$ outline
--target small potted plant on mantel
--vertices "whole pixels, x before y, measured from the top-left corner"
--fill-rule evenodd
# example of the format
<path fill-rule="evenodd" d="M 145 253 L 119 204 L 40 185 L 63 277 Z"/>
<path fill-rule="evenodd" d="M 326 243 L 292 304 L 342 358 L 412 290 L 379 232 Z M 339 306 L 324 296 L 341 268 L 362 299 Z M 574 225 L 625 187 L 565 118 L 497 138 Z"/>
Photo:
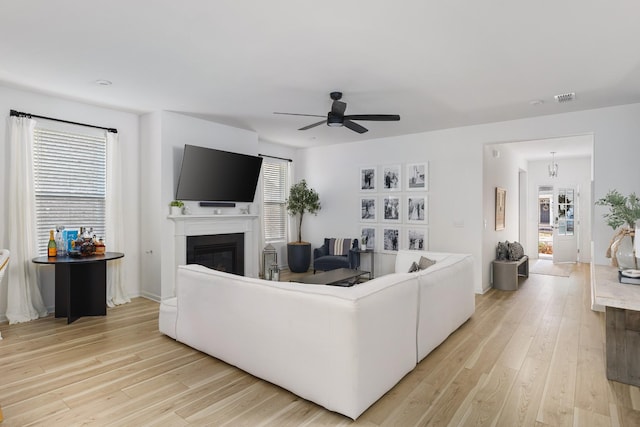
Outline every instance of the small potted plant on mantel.
<path fill-rule="evenodd" d="M 311 260 L 311 243 L 302 241 L 302 226 L 304 214 L 308 212 L 314 214 L 321 209 L 318 192 L 308 187 L 306 182 L 303 178 L 299 183 L 293 185 L 290 190 L 290 195 L 286 202 L 286 207 L 290 215 L 294 216 L 298 214 L 298 240 L 287 244 L 288 263 L 290 271 L 300 273 L 308 271 Z"/>
<path fill-rule="evenodd" d="M 183 211 L 184 204 L 182 201 L 178 200 L 173 200 L 170 204 L 170 214 L 174 216 L 178 215 L 182 215 Z"/>

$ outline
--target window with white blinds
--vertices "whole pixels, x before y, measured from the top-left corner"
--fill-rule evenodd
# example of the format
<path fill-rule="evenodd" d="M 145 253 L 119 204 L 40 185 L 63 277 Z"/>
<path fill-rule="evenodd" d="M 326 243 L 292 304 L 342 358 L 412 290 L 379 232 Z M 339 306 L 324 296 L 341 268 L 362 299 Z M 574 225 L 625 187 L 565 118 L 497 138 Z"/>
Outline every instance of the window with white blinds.
<path fill-rule="evenodd" d="M 77 229 L 81 227 L 91 227 L 96 236 L 101 237 L 105 236 L 106 159 L 106 136 L 84 135 L 36 128 L 34 136 L 34 183 L 36 198 L 36 216 L 38 239 L 38 254 L 46 254 L 49 237 L 49 230 L 56 230 L 56 226 L 63 226 L 67 229 Z"/>
<path fill-rule="evenodd" d="M 265 243 L 287 241 L 287 221 L 286 200 L 288 188 L 288 163 L 275 161 L 268 159 L 264 159 L 262 168 L 263 184 L 264 225 Z"/>

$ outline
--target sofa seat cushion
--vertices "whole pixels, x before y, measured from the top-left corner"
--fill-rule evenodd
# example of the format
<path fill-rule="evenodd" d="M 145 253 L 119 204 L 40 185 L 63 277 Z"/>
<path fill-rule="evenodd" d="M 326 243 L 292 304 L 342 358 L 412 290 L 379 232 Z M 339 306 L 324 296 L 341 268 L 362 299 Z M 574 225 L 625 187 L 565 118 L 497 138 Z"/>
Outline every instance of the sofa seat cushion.
<path fill-rule="evenodd" d="M 325 271 L 333 270 L 340 268 L 349 268 L 349 260 L 347 256 L 337 255 L 327 255 L 314 259 L 314 269 Z"/>

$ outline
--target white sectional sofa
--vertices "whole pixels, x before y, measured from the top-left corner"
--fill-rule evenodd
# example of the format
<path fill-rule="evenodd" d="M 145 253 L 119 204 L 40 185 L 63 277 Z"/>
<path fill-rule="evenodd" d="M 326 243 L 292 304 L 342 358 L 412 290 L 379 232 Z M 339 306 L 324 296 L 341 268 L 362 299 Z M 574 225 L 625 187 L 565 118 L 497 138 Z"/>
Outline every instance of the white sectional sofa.
<path fill-rule="evenodd" d="M 179 341 L 282 387 L 308 400 L 355 419 L 415 367 L 417 363 L 471 316 L 474 310 L 473 261 L 469 255 L 408 251 L 400 251 L 396 260 L 396 272 L 352 287 L 343 287 L 267 281 L 227 274 L 196 265 L 178 266 L 176 286 L 176 297 L 163 301 L 160 307 L 159 326 L 161 332 Z M 437 261 L 433 267 L 414 273 L 407 273 L 412 262 L 424 255 Z"/>
<path fill-rule="evenodd" d="M 472 316 L 475 310 L 475 294 L 473 284 L 473 260 L 472 255 L 429 252 L 423 252 L 404 250 L 397 253 L 395 267 L 396 272 L 407 272 L 413 262 L 423 256 L 435 261 L 434 265 L 424 270 L 413 273 L 417 276 L 419 289 L 418 320 L 416 335 L 417 363 L 423 359 L 461 325 Z"/>

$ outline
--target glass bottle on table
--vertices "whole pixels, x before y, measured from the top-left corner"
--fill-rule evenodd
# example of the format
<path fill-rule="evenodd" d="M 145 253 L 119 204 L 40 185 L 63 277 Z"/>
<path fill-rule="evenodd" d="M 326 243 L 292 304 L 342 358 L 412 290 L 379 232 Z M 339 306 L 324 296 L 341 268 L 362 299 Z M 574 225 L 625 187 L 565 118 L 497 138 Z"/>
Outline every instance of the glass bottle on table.
<path fill-rule="evenodd" d="M 57 249 L 57 256 L 62 257 L 67 255 L 67 252 L 66 243 L 63 237 L 64 233 L 63 234 L 65 227 L 63 226 L 57 226 L 56 238 L 55 238 Z"/>
<path fill-rule="evenodd" d="M 57 255 L 57 248 L 56 243 L 54 239 L 54 231 L 50 229 L 50 237 L 47 251 L 48 257 L 56 257 Z"/>

